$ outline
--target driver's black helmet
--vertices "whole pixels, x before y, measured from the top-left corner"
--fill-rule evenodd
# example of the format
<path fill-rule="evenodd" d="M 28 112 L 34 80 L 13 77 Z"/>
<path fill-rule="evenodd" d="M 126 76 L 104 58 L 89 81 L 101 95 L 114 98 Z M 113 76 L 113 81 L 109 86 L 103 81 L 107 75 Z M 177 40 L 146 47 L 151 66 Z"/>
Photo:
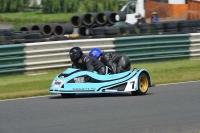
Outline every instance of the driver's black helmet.
<path fill-rule="evenodd" d="M 82 55 L 82 51 L 80 47 L 74 47 L 70 49 L 69 53 L 71 61 L 77 61 Z"/>

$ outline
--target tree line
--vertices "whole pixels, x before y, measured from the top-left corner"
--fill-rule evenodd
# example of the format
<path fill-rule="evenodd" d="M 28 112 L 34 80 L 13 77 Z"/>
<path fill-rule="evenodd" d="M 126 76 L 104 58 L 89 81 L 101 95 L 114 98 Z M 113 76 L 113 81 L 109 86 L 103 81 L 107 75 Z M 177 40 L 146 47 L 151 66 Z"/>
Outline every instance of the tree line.
<path fill-rule="evenodd" d="M 28 5 L 30 2 L 30 0 L 0 0 L 0 11 L 1 13 L 10 12 L 19 12 L 24 11 L 24 10 Z"/>
<path fill-rule="evenodd" d="M 111 11 L 117 11 L 125 4 L 124 0 L 123 2 L 121 2 L 118 0 L 42 0 L 41 4 L 42 6 L 42 12 L 45 13 L 75 13 L 92 12 Z M 36 7 L 34 8 L 37 8 L 36 0 L 0 0 L 0 12 L 4 13 L 9 12 L 22 12 L 30 5 L 30 1 L 31 2 L 35 3 L 32 5 Z"/>

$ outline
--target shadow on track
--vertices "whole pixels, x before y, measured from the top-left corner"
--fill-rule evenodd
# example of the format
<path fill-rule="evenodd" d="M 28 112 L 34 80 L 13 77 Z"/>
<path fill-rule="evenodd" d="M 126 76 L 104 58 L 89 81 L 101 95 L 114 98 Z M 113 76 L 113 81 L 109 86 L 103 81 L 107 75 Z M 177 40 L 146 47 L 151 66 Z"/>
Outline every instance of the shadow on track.
<path fill-rule="evenodd" d="M 151 95 L 154 93 L 148 93 L 145 95 L 133 95 L 130 93 L 108 93 L 104 94 L 77 94 L 73 97 L 65 98 L 60 95 L 53 95 L 48 98 L 51 99 L 69 99 L 84 98 L 99 98 L 103 97 L 101 98 L 106 97 L 136 97 L 140 96 L 138 97 L 143 96 Z"/>

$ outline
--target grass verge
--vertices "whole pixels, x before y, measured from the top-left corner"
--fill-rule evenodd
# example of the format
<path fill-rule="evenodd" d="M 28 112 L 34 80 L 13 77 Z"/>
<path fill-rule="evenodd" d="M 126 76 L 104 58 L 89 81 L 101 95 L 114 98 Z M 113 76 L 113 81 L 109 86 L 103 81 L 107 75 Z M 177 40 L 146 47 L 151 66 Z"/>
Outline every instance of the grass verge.
<path fill-rule="evenodd" d="M 24 22 L 29 23 L 42 23 L 59 22 L 69 22 L 69 21 L 72 16 L 78 14 L 76 13 L 66 13 L 50 14 L 44 14 L 40 12 L 42 11 L 37 11 L 33 12 L 25 12 L 9 13 L 0 13 L 0 21 L 9 22 L 17 22 L 17 23 L 21 22 L 26 23 Z"/>
<path fill-rule="evenodd" d="M 78 13 L 67 13 L 49 14 L 44 14 L 40 12 L 42 11 L 34 11 L 32 12 L 27 12 L 9 13 L 0 13 L 0 21 L 4 22 L 8 22 L 13 24 L 13 28 L 16 30 L 18 30 L 23 26 L 31 25 L 35 24 L 50 23 L 65 23 L 70 21 L 71 17 L 77 14 Z"/>
<path fill-rule="evenodd" d="M 64 70 L 65 69 L 57 69 L 59 70 L 54 70 L 47 73 L 47 74 L 31 76 L 25 75 L 8 76 L 0 77 L 0 99 L 6 99 L 23 97 L 34 96 L 45 95 L 49 94 L 48 89 L 53 79 L 56 75 Z M 175 61 L 165 62 L 156 63 L 136 64 L 132 64 L 132 68 L 143 68 L 147 70 L 150 74 L 152 79 L 153 84 L 160 84 L 169 83 L 180 82 L 189 81 L 200 80 L 200 60 L 183 60 L 179 61 Z"/>

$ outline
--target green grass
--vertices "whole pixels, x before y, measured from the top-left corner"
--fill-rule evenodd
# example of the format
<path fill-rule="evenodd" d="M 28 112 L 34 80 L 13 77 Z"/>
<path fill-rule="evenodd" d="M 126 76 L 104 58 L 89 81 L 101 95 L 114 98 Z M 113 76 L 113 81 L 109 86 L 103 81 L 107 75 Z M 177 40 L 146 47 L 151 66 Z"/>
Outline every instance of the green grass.
<path fill-rule="evenodd" d="M 21 97 L 36 96 L 49 94 L 48 90 L 51 83 L 53 79 L 56 75 L 64 70 L 65 69 L 58 69 L 57 71 L 53 70 L 47 73 L 47 74 L 32 76 L 24 75 L 8 76 L 0 77 L 0 99 L 17 98 Z M 179 61 L 175 61 L 167 62 L 156 63 L 136 64 L 132 64 L 132 68 L 143 68 L 147 70 L 150 74 L 152 79 L 153 84 L 159 84 L 170 83 L 187 81 L 191 81 L 200 80 L 200 60 L 183 60 Z"/>
<path fill-rule="evenodd" d="M 22 27 L 23 26 L 31 25 L 35 24 L 50 23 L 65 23 L 70 21 L 71 17 L 77 14 L 78 13 L 67 13 L 49 14 L 44 14 L 40 12 L 42 11 L 34 11 L 32 12 L 27 12 L 9 13 L 0 13 L 0 21 L 2 22 L 6 22 L 13 23 L 13 26 L 15 30 L 20 30 L 18 29 Z"/>
<path fill-rule="evenodd" d="M 0 21 L 9 22 L 15 22 L 32 23 L 41 23 L 58 22 L 69 22 L 69 21 L 72 16 L 78 14 L 76 13 L 66 13 L 50 14 L 44 14 L 39 11 L 35 12 L 26 12 L 10 13 L 0 13 Z"/>

